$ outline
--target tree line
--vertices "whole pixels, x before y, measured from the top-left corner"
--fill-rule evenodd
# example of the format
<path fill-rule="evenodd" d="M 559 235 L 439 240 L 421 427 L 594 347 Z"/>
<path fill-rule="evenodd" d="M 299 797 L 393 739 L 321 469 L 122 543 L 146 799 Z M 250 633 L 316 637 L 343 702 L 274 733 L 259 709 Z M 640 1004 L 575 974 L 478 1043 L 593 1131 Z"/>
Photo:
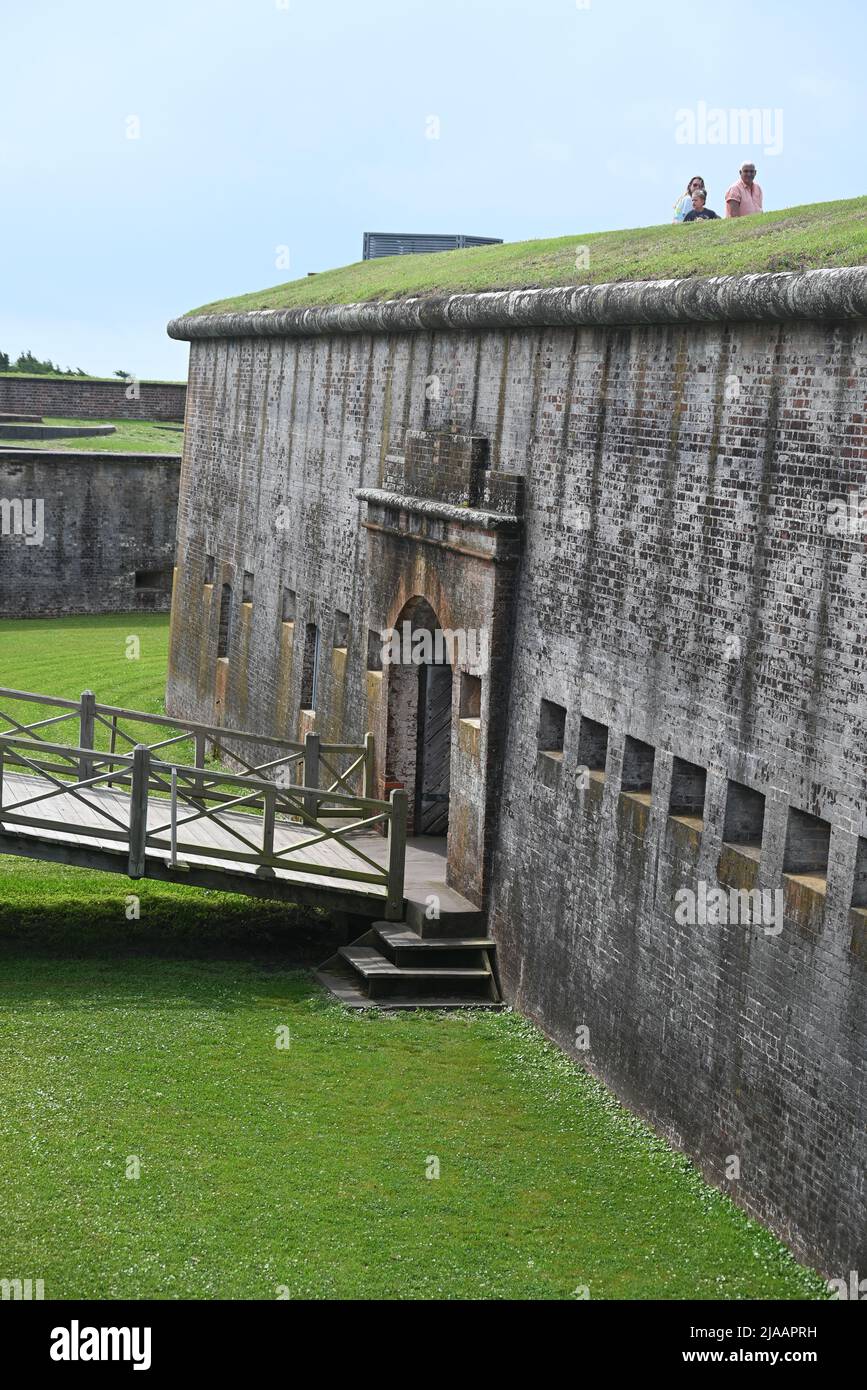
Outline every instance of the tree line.
<path fill-rule="evenodd" d="M 17 359 L 11 361 L 11 355 L 7 352 L 0 351 L 0 372 L 19 372 L 29 374 L 51 374 L 65 376 L 85 377 L 89 374 L 82 369 L 74 369 L 68 368 L 64 370 L 49 359 L 43 360 L 38 359 L 29 349 L 18 355 Z"/>

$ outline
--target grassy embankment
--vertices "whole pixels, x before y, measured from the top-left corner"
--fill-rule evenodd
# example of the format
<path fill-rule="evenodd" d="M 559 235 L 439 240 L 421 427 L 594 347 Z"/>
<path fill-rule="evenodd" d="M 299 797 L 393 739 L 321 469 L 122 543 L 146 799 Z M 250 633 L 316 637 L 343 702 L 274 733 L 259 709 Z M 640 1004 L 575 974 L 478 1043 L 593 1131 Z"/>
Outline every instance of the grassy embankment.
<path fill-rule="evenodd" d="M 424 255 L 394 256 L 357 263 L 254 292 L 241 294 L 202 306 L 193 313 L 234 312 L 302 307 L 474 291 L 741 274 L 867 264 L 867 196 L 851 199 L 796 207 L 741 219 L 724 219 L 719 206 L 720 221 L 682 225 L 664 225 L 480 247 Z"/>

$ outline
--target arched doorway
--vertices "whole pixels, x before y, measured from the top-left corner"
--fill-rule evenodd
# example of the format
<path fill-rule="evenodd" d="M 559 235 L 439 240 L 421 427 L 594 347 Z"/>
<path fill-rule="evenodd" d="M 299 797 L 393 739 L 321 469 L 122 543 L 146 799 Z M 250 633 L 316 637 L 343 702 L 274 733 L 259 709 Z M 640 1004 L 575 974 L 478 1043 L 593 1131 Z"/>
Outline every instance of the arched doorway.
<path fill-rule="evenodd" d="M 451 652 L 436 614 L 426 599 L 418 597 L 407 603 L 395 623 L 388 667 L 387 739 L 385 776 L 387 784 L 404 786 L 409 798 L 410 832 L 416 835 L 445 837 L 448 830 L 452 732 L 452 677 Z"/>

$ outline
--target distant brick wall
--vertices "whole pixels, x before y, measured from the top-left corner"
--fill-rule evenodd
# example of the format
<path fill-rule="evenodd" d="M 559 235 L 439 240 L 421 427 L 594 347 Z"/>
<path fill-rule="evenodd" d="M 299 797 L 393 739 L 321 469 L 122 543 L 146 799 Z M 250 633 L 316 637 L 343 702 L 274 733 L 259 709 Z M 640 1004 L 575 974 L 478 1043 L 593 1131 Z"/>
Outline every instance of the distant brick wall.
<path fill-rule="evenodd" d="M 97 419 L 104 418 L 183 421 L 187 386 L 182 383 L 139 383 L 140 399 L 127 400 L 128 385 L 122 380 L 112 381 L 60 378 L 0 376 L 0 412 L 24 412 L 48 417 Z"/>
<path fill-rule="evenodd" d="M 27 617 L 145 611 L 167 611 L 170 605 L 180 463 L 177 456 L 121 454 L 0 449 L 0 617 Z M 41 503 L 41 542 L 37 531 Z"/>
<path fill-rule="evenodd" d="M 383 707 L 390 675 L 366 670 L 369 637 L 421 594 L 445 623 L 490 624 L 493 666 L 482 678 L 480 727 L 458 716 L 461 680 L 454 680 L 452 880 L 473 897 L 489 857 L 484 899 L 508 999 L 700 1163 L 711 1178 L 832 1276 L 867 1267 L 865 1220 L 867 876 L 867 699 L 864 688 L 865 536 L 851 507 L 867 500 L 865 320 L 787 315 L 784 284 L 767 322 L 749 321 L 750 297 L 764 299 L 756 276 L 730 313 L 707 308 L 700 284 L 686 287 L 687 305 L 711 322 L 665 322 L 679 310 L 658 286 L 642 293 L 660 323 L 411 329 L 412 308 L 365 308 L 371 331 L 340 332 L 343 310 L 287 323 L 286 336 L 205 337 L 192 342 L 188 439 L 179 515 L 180 554 L 168 699 L 173 710 L 208 721 L 213 712 L 219 584 L 255 575 L 255 598 L 232 623 L 225 717 L 257 731 L 296 731 L 302 666 L 280 612 L 284 590 L 292 590 L 296 633 L 315 623 L 328 653 L 339 611 L 351 615 L 346 661 L 321 664 L 316 727 L 349 739 L 376 729 L 380 771 L 390 757 Z M 675 893 L 703 885 L 784 890 L 783 928 L 678 923 Z M 466 506 L 482 438 L 504 515 L 519 510 L 515 476 L 525 485 L 520 563 L 495 584 L 494 533 L 454 521 Z M 828 823 L 796 822 L 794 841 L 828 847 L 827 873 L 809 881 L 782 873 L 790 808 Z M 842 498 L 856 527 L 831 533 L 827 503 Z M 628 286 L 598 296 L 624 318 L 632 311 Z M 676 804 L 706 800 L 692 823 L 669 816 L 672 785 Z M 378 313 L 406 316 L 395 332 L 376 331 Z M 733 801 L 730 848 L 722 845 L 727 790 Z M 749 846 L 764 795 L 760 849 Z M 359 501 L 359 487 L 387 494 Z"/>

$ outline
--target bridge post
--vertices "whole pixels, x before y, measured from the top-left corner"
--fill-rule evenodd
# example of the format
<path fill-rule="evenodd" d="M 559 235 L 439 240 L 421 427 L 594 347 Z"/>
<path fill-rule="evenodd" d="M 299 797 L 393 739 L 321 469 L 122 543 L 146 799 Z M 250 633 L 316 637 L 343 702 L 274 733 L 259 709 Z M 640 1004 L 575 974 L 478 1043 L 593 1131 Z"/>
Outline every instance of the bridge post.
<path fill-rule="evenodd" d="M 390 796 L 391 813 L 388 825 L 388 879 L 385 918 L 390 921 L 399 921 L 403 919 L 404 905 L 404 885 L 408 812 L 408 799 L 406 791 L 402 789 L 393 789 Z"/>
<path fill-rule="evenodd" d="M 258 877 L 275 877 L 274 866 L 263 861 L 274 858 L 274 846 L 277 786 L 270 786 L 263 791 L 262 863 L 256 871 Z"/>
<path fill-rule="evenodd" d="M 95 717 L 95 693 L 89 690 L 81 693 L 80 709 L 79 747 L 83 749 L 93 749 L 94 745 Z M 94 775 L 94 764 L 92 759 L 83 757 L 79 760 L 79 780 L 84 781 Z"/>
<path fill-rule="evenodd" d="M 146 864 L 146 851 L 148 796 L 150 769 L 150 750 L 147 745 L 139 744 L 134 747 L 130 795 L 129 854 L 128 874 L 130 878 L 138 879 L 144 875 Z"/>
<path fill-rule="evenodd" d="M 195 731 L 195 763 L 197 768 L 203 768 L 205 763 L 206 753 L 206 741 L 204 732 L 200 731 Z M 201 808 L 204 809 L 204 780 L 201 776 L 197 776 L 195 780 L 194 789 L 201 801 L 200 802 Z"/>
<path fill-rule="evenodd" d="M 365 799 L 371 799 L 373 795 L 374 773 L 374 736 L 372 732 L 366 732 L 364 736 L 364 753 L 362 794 Z"/>
<path fill-rule="evenodd" d="M 309 732 L 305 735 L 304 748 L 303 781 L 304 788 L 319 788 L 320 734 Z M 317 818 L 319 800 L 316 795 L 311 794 L 304 797 L 304 808 L 309 816 Z"/>

